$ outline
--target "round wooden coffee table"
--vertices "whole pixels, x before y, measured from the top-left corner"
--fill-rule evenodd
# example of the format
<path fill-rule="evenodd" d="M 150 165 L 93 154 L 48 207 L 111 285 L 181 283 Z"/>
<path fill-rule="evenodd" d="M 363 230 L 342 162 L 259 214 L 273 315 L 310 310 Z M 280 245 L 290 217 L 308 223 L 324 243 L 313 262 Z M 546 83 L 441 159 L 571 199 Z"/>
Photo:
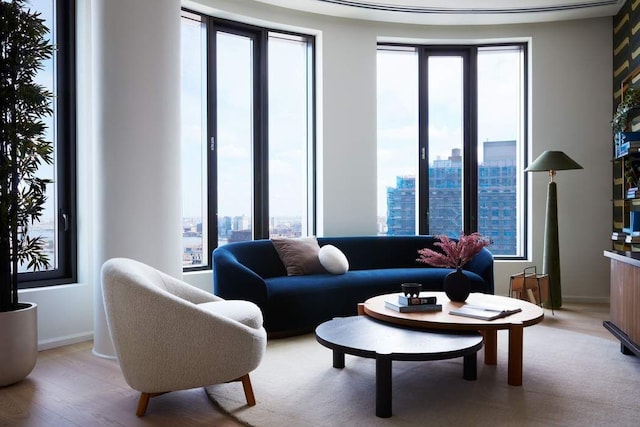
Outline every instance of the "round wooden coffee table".
<path fill-rule="evenodd" d="M 484 336 L 484 343 L 485 351 L 484 356 L 485 364 L 497 365 L 497 330 L 509 330 L 508 373 L 508 384 L 516 386 L 522 385 L 523 361 L 523 328 L 541 322 L 544 317 L 544 310 L 537 305 L 521 300 L 507 297 L 478 293 L 471 293 L 466 301 L 468 304 L 510 308 L 519 307 L 522 311 L 508 316 L 490 321 L 458 316 L 449 314 L 451 310 L 459 308 L 466 303 L 451 302 L 444 292 L 422 292 L 420 296 L 437 296 L 437 302 L 442 305 L 442 311 L 436 312 L 398 312 L 385 307 L 385 300 L 397 301 L 397 294 L 389 294 L 381 295 L 371 298 L 358 306 L 359 313 L 387 322 L 415 328 L 451 330 L 473 330 L 480 331 Z"/>

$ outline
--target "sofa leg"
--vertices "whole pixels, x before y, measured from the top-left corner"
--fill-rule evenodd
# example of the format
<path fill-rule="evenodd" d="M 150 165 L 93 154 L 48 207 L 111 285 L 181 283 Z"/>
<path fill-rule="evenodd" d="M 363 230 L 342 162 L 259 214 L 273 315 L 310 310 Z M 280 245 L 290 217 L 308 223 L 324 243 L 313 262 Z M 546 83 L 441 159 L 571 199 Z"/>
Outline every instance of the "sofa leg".
<path fill-rule="evenodd" d="M 167 393 L 167 392 L 152 393 L 148 393 L 142 392 L 139 401 L 137 409 L 136 414 L 138 417 L 142 417 L 146 412 L 150 398 L 158 396 Z"/>
<path fill-rule="evenodd" d="M 240 378 L 240 379 L 242 383 L 247 402 L 248 406 L 254 406 L 256 403 L 251 383 L 250 379 L 249 374 L 247 374 Z"/>

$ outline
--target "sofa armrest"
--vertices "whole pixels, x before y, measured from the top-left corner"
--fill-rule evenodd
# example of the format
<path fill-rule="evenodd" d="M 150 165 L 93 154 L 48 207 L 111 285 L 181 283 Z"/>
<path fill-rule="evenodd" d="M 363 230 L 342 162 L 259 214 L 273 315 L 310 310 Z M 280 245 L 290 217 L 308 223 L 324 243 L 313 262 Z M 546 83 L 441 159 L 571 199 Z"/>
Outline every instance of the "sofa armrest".
<path fill-rule="evenodd" d="M 213 293 L 218 296 L 228 300 L 231 299 L 237 299 L 250 301 L 262 307 L 267 303 L 267 287 L 265 281 L 256 273 L 239 262 L 237 258 L 229 251 L 225 250 L 223 246 L 213 250 Z"/>
<path fill-rule="evenodd" d="M 494 259 L 492 253 L 484 247 L 473 259 L 463 266 L 464 270 L 472 271 L 482 277 L 487 284 L 488 287 L 485 291 L 485 293 L 495 294 L 493 267 L 494 267 Z"/>

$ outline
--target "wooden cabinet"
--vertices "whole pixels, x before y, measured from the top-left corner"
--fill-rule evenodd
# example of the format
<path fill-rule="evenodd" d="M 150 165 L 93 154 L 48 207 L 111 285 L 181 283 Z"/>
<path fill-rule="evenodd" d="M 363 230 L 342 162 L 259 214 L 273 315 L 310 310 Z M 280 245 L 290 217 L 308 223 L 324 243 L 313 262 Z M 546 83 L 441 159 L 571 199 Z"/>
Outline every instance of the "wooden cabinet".
<path fill-rule="evenodd" d="M 621 342 L 621 351 L 625 354 L 634 354 L 640 357 L 640 253 L 628 252 L 605 251 L 604 255 L 610 259 L 611 265 L 610 290 L 610 321 L 606 321 L 602 324 Z"/>

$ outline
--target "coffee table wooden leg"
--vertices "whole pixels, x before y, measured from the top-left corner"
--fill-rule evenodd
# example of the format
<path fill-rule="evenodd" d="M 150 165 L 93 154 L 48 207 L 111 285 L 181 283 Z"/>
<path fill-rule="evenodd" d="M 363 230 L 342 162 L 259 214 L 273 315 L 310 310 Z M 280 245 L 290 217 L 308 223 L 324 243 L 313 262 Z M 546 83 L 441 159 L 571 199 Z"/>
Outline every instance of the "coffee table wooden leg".
<path fill-rule="evenodd" d="M 490 365 L 497 365 L 497 330 L 483 330 L 482 333 L 484 337 L 484 363 Z"/>
<path fill-rule="evenodd" d="M 333 367 L 336 368 L 344 368 L 345 366 L 345 353 L 337 350 L 333 350 Z"/>
<path fill-rule="evenodd" d="M 522 323 L 511 324 L 509 328 L 509 343 L 508 366 L 508 384 L 515 386 L 522 386 L 523 362 L 523 330 L 524 328 Z"/>
<path fill-rule="evenodd" d="M 466 355 L 463 358 L 463 379 L 468 380 L 477 380 L 477 352 L 473 352 L 472 354 Z"/>
<path fill-rule="evenodd" d="M 376 357 L 376 416 L 383 418 L 391 417 L 392 411 L 392 357 L 390 353 L 382 354 L 377 352 Z"/>

